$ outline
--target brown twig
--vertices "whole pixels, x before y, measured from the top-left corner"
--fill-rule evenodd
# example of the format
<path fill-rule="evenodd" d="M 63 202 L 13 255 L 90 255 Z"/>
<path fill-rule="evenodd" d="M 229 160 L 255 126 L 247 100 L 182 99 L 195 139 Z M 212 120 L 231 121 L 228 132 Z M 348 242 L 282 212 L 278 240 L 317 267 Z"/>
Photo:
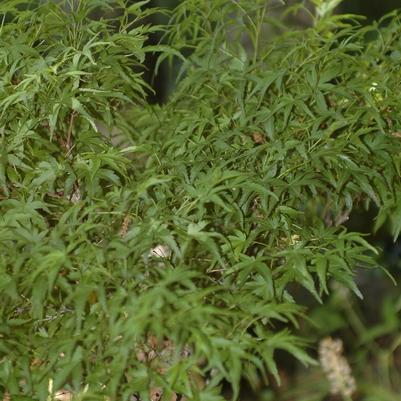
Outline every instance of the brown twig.
<path fill-rule="evenodd" d="M 130 222 L 131 219 L 129 214 L 127 214 L 124 218 L 123 222 L 121 226 L 119 234 L 121 238 L 124 238 L 128 231 L 129 226 Z"/>
<path fill-rule="evenodd" d="M 76 115 L 76 112 L 74 111 L 70 113 L 70 117 L 68 129 L 67 134 L 66 149 L 68 151 L 70 151 L 72 144 L 72 133 L 74 124 L 74 120 Z"/>

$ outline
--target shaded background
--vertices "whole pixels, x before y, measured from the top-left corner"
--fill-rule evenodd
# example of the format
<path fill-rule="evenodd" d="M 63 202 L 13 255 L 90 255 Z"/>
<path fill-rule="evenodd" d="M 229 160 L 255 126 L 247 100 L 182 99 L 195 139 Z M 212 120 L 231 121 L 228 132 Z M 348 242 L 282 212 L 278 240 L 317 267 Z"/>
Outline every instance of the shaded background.
<path fill-rule="evenodd" d="M 369 22 L 370 22 L 393 10 L 401 7 L 401 0 L 345 0 L 340 8 L 341 11 L 347 13 L 354 13 L 364 15 L 367 17 Z"/>

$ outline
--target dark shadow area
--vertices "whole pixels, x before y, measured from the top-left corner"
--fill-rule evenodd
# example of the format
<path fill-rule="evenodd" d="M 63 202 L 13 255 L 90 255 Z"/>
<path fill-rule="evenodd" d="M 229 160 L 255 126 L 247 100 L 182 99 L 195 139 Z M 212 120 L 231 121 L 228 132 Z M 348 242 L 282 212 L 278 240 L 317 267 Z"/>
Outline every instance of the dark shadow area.
<path fill-rule="evenodd" d="M 365 15 L 369 22 L 378 19 L 384 15 L 398 8 L 401 8 L 401 2 L 398 0 L 384 0 L 380 1 L 370 0 L 346 0 L 341 5 L 341 13 L 348 13 Z"/>

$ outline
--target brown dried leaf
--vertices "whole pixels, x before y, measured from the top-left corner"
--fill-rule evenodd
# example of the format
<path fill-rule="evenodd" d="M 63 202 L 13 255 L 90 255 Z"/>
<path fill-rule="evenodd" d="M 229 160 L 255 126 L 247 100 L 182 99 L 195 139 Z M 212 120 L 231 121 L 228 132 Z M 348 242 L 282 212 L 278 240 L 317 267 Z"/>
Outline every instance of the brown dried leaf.
<path fill-rule="evenodd" d="M 36 358 L 34 358 L 31 362 L 30 366 L 33 367 L 37 367 L 41 366 L 44 362 L 43 360 Z"/>
<path fill-rule="evenodd" d="M 258 144 L 262 144 L 266 143 L 266 139 L 264 134 L 259 132 L 255 132 L 253 133 L 252 134 L 252 138 L 254 142 L 254 143 Z"/>

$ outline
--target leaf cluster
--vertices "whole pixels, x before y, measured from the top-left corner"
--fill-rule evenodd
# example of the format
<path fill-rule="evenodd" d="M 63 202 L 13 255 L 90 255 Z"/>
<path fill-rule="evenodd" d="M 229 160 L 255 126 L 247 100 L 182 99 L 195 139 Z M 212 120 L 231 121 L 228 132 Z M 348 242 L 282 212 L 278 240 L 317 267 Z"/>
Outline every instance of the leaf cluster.
<path fill-rule="evenodd" d="M 376 250 L 361 233 L 348 230 L 344 223 L 356 207 L 374 207 L 377 211 L 376 228 L 392 218 L 394 238 L 401 231 L 400 140 L 399 58 L 401 25 L 397 14 L 388 17 L 385 23 L 363 28 L 349 17 L 318 16 L 312 29 L 285 33 L 274 41 L 262 41 L 270 10 L 263 1 L 183 1 L 173 12 L 170 26 L 152 27 L 145 19 L 159 10 L 145 7 L 147 2 L 95 1 L 31 2 L 5 0 L 0 6 L 4 18 L 0 33 L 0 302 L 0 384 L 10 393 L 26 399 L 48 400 L 50 379 L 54 389 L 67 388 L 84 399 L 100 400 L 105 394 L 113 399 L 148 398 L 150 389 L 162 388 L 165 400 L 176 394 L 195 400 L 220 400 L 222 382 L 229 382 L 236 398 L 242 377 L 257 386 L 259 378 L 280 380 L 275 354 L 284 350 L 305 364 L 314 363 L 297 332 L 299 322 L 306 321 L 305 292 L 321 304 L 328 297 L 331 281 L 338 281 L 361 296 L 355 281 L 356 269 L 376 267 Z M 179 54 L 183 60 L 176 88 L 166 105 L 147 105 L 147 85 L 142 77 L 146 52 L 160 52 L 160 62 Z M 164 31 L 167 45 L 150 46 L 146 40 L 155 29 Z"/>

